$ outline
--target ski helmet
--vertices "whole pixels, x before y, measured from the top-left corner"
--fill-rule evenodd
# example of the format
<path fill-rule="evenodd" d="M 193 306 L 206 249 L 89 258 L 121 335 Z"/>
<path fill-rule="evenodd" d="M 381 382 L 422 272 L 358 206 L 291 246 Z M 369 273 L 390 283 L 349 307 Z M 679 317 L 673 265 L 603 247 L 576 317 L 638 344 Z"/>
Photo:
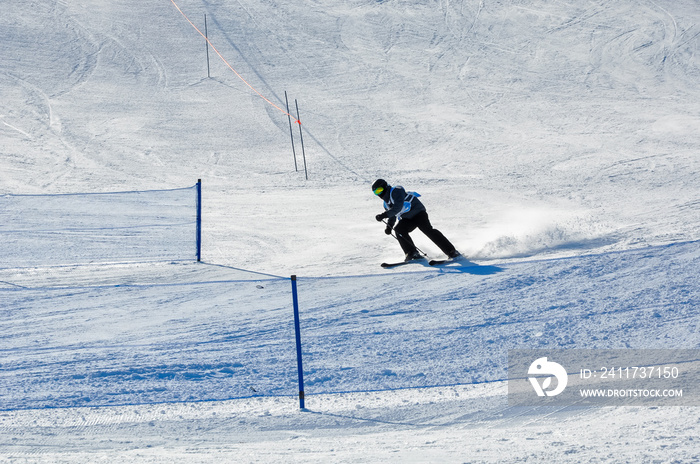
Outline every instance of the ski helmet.
<path fill-rule="evenodd" d="M 388 183 L 384 180 L 382 179 L 378 179 L 373 183 L 372 187 L 372 191 L 376 194 L 374 195 L 382 196 L 382 194 L 386 191 L 388 187 Z"/>

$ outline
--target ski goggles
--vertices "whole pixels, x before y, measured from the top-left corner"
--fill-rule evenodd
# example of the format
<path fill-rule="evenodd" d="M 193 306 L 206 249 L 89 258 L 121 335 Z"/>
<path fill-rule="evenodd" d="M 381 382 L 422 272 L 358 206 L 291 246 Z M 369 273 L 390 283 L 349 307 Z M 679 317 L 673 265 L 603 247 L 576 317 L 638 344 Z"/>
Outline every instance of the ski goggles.
<path fill-rule="evenodd" d="M 375 195 L 381 195 L 384 191 L 384 187 L 379 187 L 373 190 L 373 191 Z"/>

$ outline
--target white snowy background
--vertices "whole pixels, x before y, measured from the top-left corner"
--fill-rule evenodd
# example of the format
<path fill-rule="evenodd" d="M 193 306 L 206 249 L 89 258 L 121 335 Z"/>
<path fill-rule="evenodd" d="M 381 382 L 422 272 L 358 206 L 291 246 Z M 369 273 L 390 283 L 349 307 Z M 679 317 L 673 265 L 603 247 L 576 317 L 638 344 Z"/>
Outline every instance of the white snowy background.
<path fill-rule="evenodd" d="M 700 348 L 698 270 L 700 266 L 700 5 L 696 0 L 636 1 L 470 1 L 179 0 L 180 9 L 202 30 L 206 13 L 210 41 L 238 73 L 274 104 L 284 108 L 284 92 L 299 103 L 308 173 L 305 179 L 297 124 L 293 126 L 299 171 L 294 169 L 287 116 L 254 92 L 210 50 L 211 78 L 207 77 L 205 42 L 170 1 L 16 0 L 3 2 L 0 36 L 0 463 L 418 462 L 695 462 L 700 460 L 700 411 L 695 407 L 508 407 L 506 350 L 518 348 Z M 469 259 L 468 265 L 436 269 L 417 265 L 386 271 L 378 263 L 402 259 L 398 245 L 373 218 L 382 207 L 369 188 L 377 176 L 421 193 L 433 222 Z M 298 275 L 308 410 L 298 409 L 290 285 L 290 274 Z M 194 190 L 188 187 L 203 181 L 203 264 L 194 261 Z M 439 250 L 417 232 L 417 245 L 433 257 Z"/>

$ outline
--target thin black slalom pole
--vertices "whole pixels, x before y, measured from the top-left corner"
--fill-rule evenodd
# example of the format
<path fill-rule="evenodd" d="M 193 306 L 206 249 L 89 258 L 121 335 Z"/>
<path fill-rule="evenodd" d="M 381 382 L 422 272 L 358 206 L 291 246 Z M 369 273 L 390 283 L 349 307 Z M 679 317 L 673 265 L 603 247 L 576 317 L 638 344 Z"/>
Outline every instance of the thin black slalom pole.
<path fill-rule="evenodd" d="M 297 290 L 297 279 L 296 275 L 292 275 L 291 277 L 293 304 L 296 347 L 298 373 L 299 393 L 300 409 L 305 409 L 305 404 L 304 385 L 303 374 L 302 353 L 299 314 L 299 310 Z"/>
<path fill-rule="evenodd" d="M 286 108 L 288 117 L 290 133 L 291 142 L 293 153 L 295 172 L 298 172 L 297 161 L 295 151 L 294 143 L 292 126 L 288 100 L 287 93 L 285 90 L 285 94 Z"/>
<path fill-rule="evenodd" d="M 297 118 L 297 122 L 299 125 L 300 136 L 302 151 L 304 165 L 305 175 L 306 180 L 308 180 L 307 164 L 306 163 L 304 145 L 303 140 L 303 136 L 300 118 L 299 114 L 299 110 L 297 100 L 295 99 L 296 110 Z"/>
<path fill-rule="evenodd" d="M 208 34 L 207 27 L 207 16 L 205 13 L 204 18 L 205 34 L 206 50 L 207 66 L 207 70 L 208 78 L 210 78 L 210 69 L 209 48 Z"/>
<path fill-rule="evenodd" d="M 201 260 L 201 233 L 202 211 L 201 188 L 202 184 L 201 179 L 198 179 L 196 186 L 197 195 L 196 216 L 196 253 L 197 261 L 200 262 Z"/>

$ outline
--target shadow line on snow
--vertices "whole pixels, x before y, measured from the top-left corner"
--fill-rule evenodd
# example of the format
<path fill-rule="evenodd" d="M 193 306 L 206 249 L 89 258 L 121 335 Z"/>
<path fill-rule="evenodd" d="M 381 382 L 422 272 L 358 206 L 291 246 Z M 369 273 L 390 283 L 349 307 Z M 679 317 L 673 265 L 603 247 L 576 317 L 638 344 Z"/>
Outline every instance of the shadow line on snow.
<path fill-rule="evenodd" d="M 392 421 L 374 417 L 363 417 L 346 414 L 342 414 L 327 412 L 316 411 L 308 409 L 303 409 L 304 412 L 324 417 L 330 417 L 344 419 L 361 422 L 366 422 L 385 425 L 395 425 L 415 427 L 425 427 L 431 425 L 429 424 L 406 422 Z"/>
<path fill-rule="evenodd" d="M 476 275 L 491 275 L 502 272 L 505 270 L 499 266 L 489 265 L 482 265 L 466 260 L 440 265 L 434 267 L 443 273 L 462 273 Z"/>

